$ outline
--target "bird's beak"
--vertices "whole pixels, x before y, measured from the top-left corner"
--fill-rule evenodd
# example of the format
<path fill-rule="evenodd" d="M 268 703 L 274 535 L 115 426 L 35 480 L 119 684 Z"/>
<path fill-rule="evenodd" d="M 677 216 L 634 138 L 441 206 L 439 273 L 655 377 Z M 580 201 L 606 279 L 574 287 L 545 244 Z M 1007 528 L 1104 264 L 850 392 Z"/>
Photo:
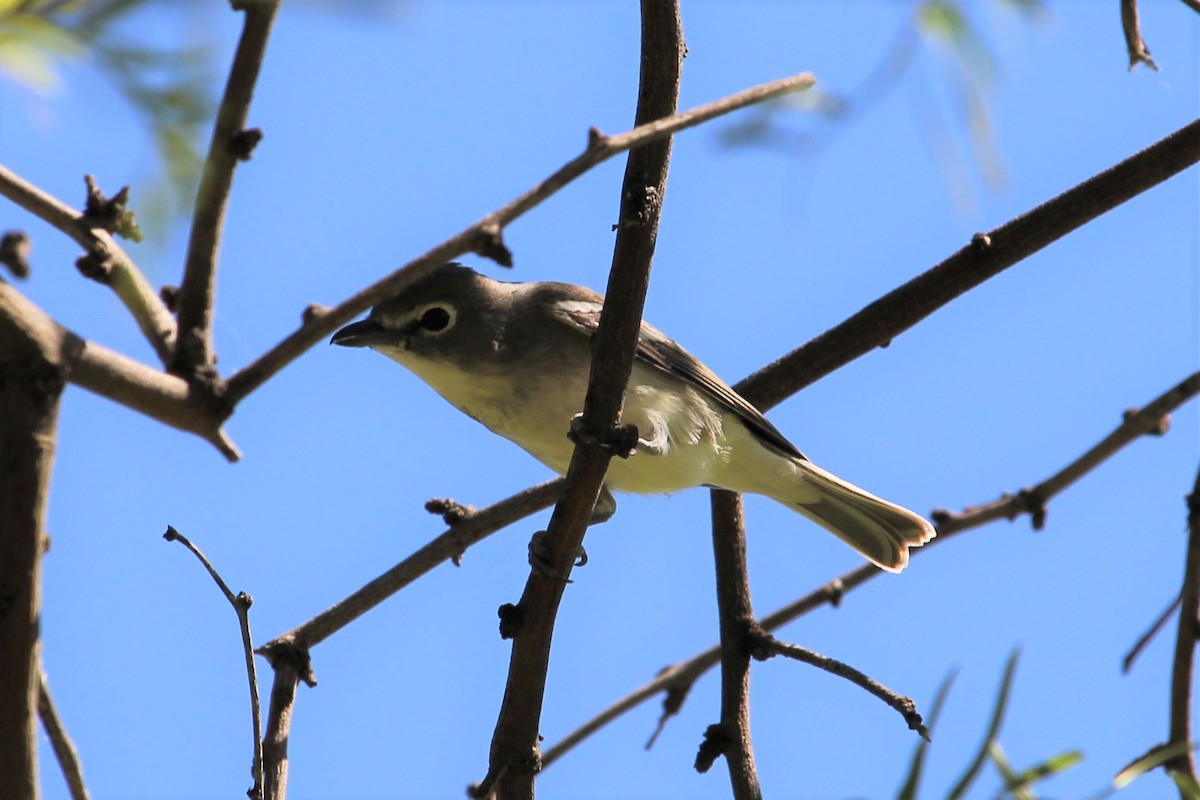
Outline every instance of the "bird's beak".
<path fill-rule="evenodd" d="M 394 340 L 395 336 L 376 321 L 368 318 L 348 325 L 337 331 L 330 340 L 330 344 L 352 347 L 370 347 L 375 345 L 388 343 Z"/>

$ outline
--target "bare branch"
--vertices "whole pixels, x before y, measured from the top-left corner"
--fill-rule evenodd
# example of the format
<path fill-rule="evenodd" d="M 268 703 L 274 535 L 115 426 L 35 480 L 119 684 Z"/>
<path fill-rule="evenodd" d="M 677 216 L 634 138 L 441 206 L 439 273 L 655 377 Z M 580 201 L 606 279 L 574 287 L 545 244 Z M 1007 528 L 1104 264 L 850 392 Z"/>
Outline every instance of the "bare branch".
<path fill-rule="evenodd" d="M 684 661 L 664 669 L 655 679 L 640 687 L 596 716 L 545 751 L 542 767 L 548 766 L 604 725 L 661 692 L 669 692 L 669 697 L 683 695 L 693 682 L 721 660 L 720 646 L 714 646 Z M 872 564 L 865 564 L 761 618 L 759 624 L 764 631 L 773 631 L 824 605 L 839 606 L 845 594 L 884 573 Z M 1138 413 L 1126 416 L 1122 424 L 1100 444 L 1115 443 L 1117 450 L 1148 431 L 1155 430 L 1161 417 L 1200 393 L 1200 373 L 1196 373 L 1151 402 Z M 923 553 L 963 532 L 1006 516 L 993 510 L 993 503 L 956 515 L 935 512 L 934 519 L 937 524 L 938 537 L 913 554 Z M 1100 445 L 1041 483 L 1038 487 L 1057 487 L 1055 494 L 1073 483 L 1078 464 L 1085 461 L 1092 470 L 1102 462 L 1089 457 Z M 1075 475 L 1071 481 L 1063 481 L 1063 475 Z M 1055 495 L 1046 493 L 1042 498 L 1047 502 Z M 669 713 L 679 710 L 677 703 Z"/>
<path fill-rule="evenodd" d="M 1165 765 L 1168 771 L 1181 773 L 1187 777 L 1192 785 L 1200 783 L 1195 760 L 1191 745 L 1193 741 L 1191 720 L 1193 672 L 1200 618 L 1200 472 L 1198 472 L 1192 491 L 1188 498 L 1188 540 L 1171 684 L 1170 721 L 1170 735 L 1168 744 L 1187 748 L 1184 752 L 1172 759 Z M 1188 799 L 1181 790 L 1181 800 Z"/>
<path fill-rule="evenodd" d="M 65 364 L 69 381 L 172 427 L 198 435 L 215 446 L 230 461 L 237 461 L 240 455 L 221 427 L 222 413 L 205 404 L 182 379 L 159 371 L 95 343 L 86 341 L 57 323 L 10 285 L 0 281 L 0 323 L 10 322 L 46 353 L 52 353 Z"/>
<path fill-rule="evenodd" d="M 1157 72 L 1159 68 L 1151 57 L 1150 52 L 1141 35 L 1137 0 L 1121 0 L 1121 20 L 1129 61 L 1130 72 L 1141 62 Z"/>
<path fill-rule="evenodd" d="M 39 670 L 39 688 L 38 711 L 43 728 L 50 742 L 61 769 L 72 800 L 89 800 L 89 794 L 83 779 L 82 770 L 77 751 L 73 742 L 62 724 L 48 687 L 44 670 Z"/>
<path fill-rule="evenodd" d="M 619 219 L 612 266 L 596 339 L 580 427 L 600 440 L 577 443 L 567 473 L 564 497 L 555 508 L 546 537 L 547 557 L 562 579 L 533 570 L 514 615 L 521 620 L 514 638 L 506 688 L 492 742 L 488 773 L 478 792 L 486 795 L 493 787 L 503 800 L 533 797 L 533 778 L 538 770 L 539 728 L 553 627 L 565 585 L 597 499 L 612 453 L 603 446 L 620 424 L 622 406 L 632 367 L 668 172 L 671 144 L 670 137 L 656 140 L 629 153 L 621 191 Z M 684 47 L 677 0 L 643 0 L 641 4 L 641 68 L 635 124 L 647 126 L 676 112 Z"/>
<path fill-rule="evenodd" d="M 711 494 L 712 530 L 720 636 L 721 666 L 721 713 L 719 725 L 709 726 L 695 761 L 696 770 L 705 773 L 719 754 L 725 757 L 728 768 L 733 796 L 739 800 L 751 800 L 762 797 L 751 741 L 749 718 L 749 677 L 752 640 L 758 639 L 751 601 L 746 553 L 746 540 L 744 510 L 741 495 L 715 489 Z"/>
<path fill-rule="evenodd" d="M 944 305 L 1083 225 L 1200 161 L 1200 121 L 1195 121 L 1151 146 L 987 234 L 976 234 L 972 243 L 928 271 L 882 297 L 838 325 L 735 385 L 735 390 L 761 410 L 767 410 L 798 391 L 876 347 L 884 345 Z"/>
<path fill-rule="evenodd" d="M 561 497 L 564 483 L 563 479 L 555 479 L 528 489 L 479 511 L 472 512 L 397 565 L 325 611 L 260 648 L 265 655 L 270 649 L 287 645 L 305 649 L 315 646 L 439 565 L 461 557 L 465 550 L 495 532 L 519 520 L 551 506 Z"/>
<path fill-rule="evenodd" d="M 516 199 L 455 235 L 333 308 L 305 315 L 303 325 L 262 356 L 229 378 L 226 396 L 231 405 L 235 405 L 309 348 L 371 306 L 397 293 L 435 268 L 471 252 L 482 252 L 491 257 L 494 253 L 496 238 L 504 227 L 595 166 L 627 150 L 660 140 L 679 131 L 774 97 L 808 88 L 814 82 L 809 72 L 770 82 L 673 116 L 637 126 L 625 133 L 609 137 L 594 131 L 584 152 Z"/>
<path fill-rule="evenodd" d="M 41 662 L 40 658 L 41 572 L 45 545 L 46 505 L 56 441 L 58 413 L 67 367 L 59 353 L 43 347 L 10 319 L 0 313 L 0 428 L 0 452 L 3 458 L 0 481 L 0 664 L 4 672 L 0 684 L 0 798 L 37 798 L 37 724 Z"/>
<path fill-rule="evenodd" d="M 248 613 L 253 601 L 250 595 L 244 592 L 234 594 L 219 573 L 203 553 L 185 536 L 169 525 L 163 537 L 166 541 L 178 541 L 198 559 L 208 572 L 237 615 L 241 636 L 249 688 L 254 746 L 251 775 L 254 781 L 253 787 L 247 793 L 251 800 L 263 800 L 263 751 L 260 704 L 253 647 Z"/>
<path fill-rule="evenodd" d="M 1171 617 L 1179 607 L 1183 598 L 1178 594 L 1167 608 L 1160 614 L 1150 626 L 1139 638 L 1123 659 L 1122 666 L 1122 673 L 1129 674 L 1137 658 L 1145 648 L 1165 626 Z"/>
<path fill-rule="evenodd" d="M 86 251 L 85 259 L 91 264 L 100 265 L 104 278 L 103 282 L 111 288 L 133 316 L 143 334 L 163 364 L 168 363 L 174 345 L 176 333 L 175 319 L 133 261 L 106 230 L 92 227 L 81 213 L 29 183 L 0 165 L 0 194 L 69 236 Z"/>
<path fill-rule="evenodd" d="M 917 711 L 915 702 L 910 698 L 900 695 L 848 664 L 797 645 L 786 643 L 767 635 L 761 645 L 769 655 L 780 655 L 809 664 L 832 674 L 846 679 L 880 699 L 902 715 L 909 728 L 915 731 L 925 740 L 929 742 L 929 735 L 921 716 Z"/>
<path fill-rule="evenodd" d="M 187 376 L 215 375 L 212 341 L 212 324 L 215 302 L 216 274 L 222 230 L 235 168 L 238 162 L 249 157 L 249 150 L 259 137 L 245 130 L 249 107 L 278 5 L 278 0 L 243 0 L 232 5 L 245 13 L 244 24 L 219 109 L 198 190 L 190 233 L 186 263 L 178 297 L 179 338 L 172 362 L 172 371 Z"/>

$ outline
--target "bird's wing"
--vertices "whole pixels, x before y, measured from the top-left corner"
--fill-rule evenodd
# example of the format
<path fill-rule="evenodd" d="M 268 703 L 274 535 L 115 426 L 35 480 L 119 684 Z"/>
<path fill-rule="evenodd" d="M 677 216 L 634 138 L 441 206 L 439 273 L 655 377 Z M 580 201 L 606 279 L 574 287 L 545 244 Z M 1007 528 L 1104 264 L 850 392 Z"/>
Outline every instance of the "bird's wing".
<path fill-rule="evenodd" d="M 648 366 L 678 378 L 708 395 L 720 405 L 737 415 L 743 423 L 763 444 L 787 456 L 807 460 L 805 456 L 757 409 L 737 393 L 701 362 L 659 330 L 642 321 L 635 358 Z M 591 338 L 598 328 L 603 298 L 597 295 L 593 297 L 564 298 L 553 304 L 552 317 Z"/>

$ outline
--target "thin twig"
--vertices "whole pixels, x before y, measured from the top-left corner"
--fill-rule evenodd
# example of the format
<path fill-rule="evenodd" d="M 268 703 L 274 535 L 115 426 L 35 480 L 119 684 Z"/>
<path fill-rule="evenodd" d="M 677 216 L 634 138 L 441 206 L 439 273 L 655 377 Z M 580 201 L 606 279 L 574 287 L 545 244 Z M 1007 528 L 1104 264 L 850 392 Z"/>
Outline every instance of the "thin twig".
<path fill-rule="evenodd" d="M 69 236 L 79 244 L 93 261 L 104 265 L 106 272 L 104 283 L 110 287 L 130 312 L 145 337 L 163 364 L 168 363 L 174 346 L 176 333 L 175 319 L 141 271 L 108 231 L 90 226 L 81 213 L 0 165 L 0 194 Z"/>
<path fill-rule="evenodd" d="M 249 156 L 243 142 L 248 111 L 272 26 L 279 4 L 278 0 L 251 0 L 233 3 L 235 10 L 244 11 L 244 23 L 215 123 L 208 153 L 201 176 L 191 226 L 184 272 L 177 299 L 179 334 L 171 369 L 181 375 L 215 375 L 212 345 L 212 323 L 215 305 L 216 275 L 221 237 L 235 166 Z"/>
<path fill-rule="evenodd" d="M 1200 0 L 1180 0 L 1195 12 L 1200 13 Z"/>
<path fill-rule="evenodd" d="M 612 438 L 620 422 L 625 389 L 631 374 L 668 172 L 671 142 L 666 133 L 676 128 L 670 117 L 676 112 L 684 48 L 677 0 L 643 0 L 641 4 L 641 67 L 635 123 L 656 132 L 652 141 L 629 153 L 622 185 L 616 239 L 606 296 L 596 337 L 580 427 L 596 439 L 576 445 L 567 473 L 563 499 L 557 504 L 545 538 L 547 559 L 560 577 L 533 569 L 521 599 L 507 618 L 513 642 L 506 688 L 492 740 L 488 772 L 477 792 L 482 796 L 494 790 L 502 800 L 533 798 L 533 779 L 538 771 L 539 729 L 554 623 L 562 595 L 612 456 L 602 441 Z"/>
<path fill-rule="evenodd" d="M 771 655 L 781 655 L 819 668 L 834 675 L 846 679 L 880 699 L 902 715 L 909 728 L 915 731 L 925 740 L 929 742 L 929 735 L 921 716 L 917 711 L 915 702 L 910 698 L 900 695 L 848 664 L 797 645 L 782 642 L 768 635 L 761 645 Z"/>
<path fill-rule="evenodd" d="M 253 786 L 247 793 L 251 800 L 261 800 L 263 796 L 263 746 L 261 712 L 252 639 L 249 621 L 249 610 L 253 601 L 248 593 L 240 592 L 235 595 L 209 560 L 189 539 L 169 525 L 163 538 L 167 541 L 177 541 L 194 554 L 208 572 L 236 613 L 241 634 L 245 666 L 248 679 L 254 744 L 251 775 L 254 781 Z"/>
<path fill-rule="evenodd" d="M 10 284 L 0 281 L 0 317 L 17 325 L 29 339 L 36 341 L 43 350 L 59 354 L 67 368 L 66 374 L 69 381 L 172 427 L 198 435 L 215 446 L 229 461 L 237 461 L 240 455 L 221 427 L 223 417 L 191 392 L 187 383 L 178 377 L 157 370 L 93 342 L 86 341 L 57 323 Z"/>
<path fill-rule="evenodd" d="M 461 557 L 465 550 L 497 531 L 519 520 L 551 506 L 561 497 L 564 481 L 559 478 L 530 488 L 481 510 L 471 513 L 392 568 L 328 609 L 260 648 L 261 653 L 285 645 L 306 649 L 315 646 L 439 565 Z"/>
<path fill-rule="evenodd" d="M 88 800 L 89 796 L 83 776 L 77 749 L 62 723 L 50 693 L 43 668 L 39 675 L 38 713 L 44 730 L 50 741 L 66 783 L 72 800 Z"/>
<path fill-rule="evenodd" d="M 492 246 L 504 227 L 548 198 L 573 180 L 604 161 L 634 147 L 639 147 L 749 105 L 808 88 L 813 82 L 812 75 L 805 73 L 756 86 L 722 99 L 649 124 L 639 125 L 624 134 L 606 136 L 595 131 L 583 153 L 506 205 L 456 234 L 392 273 L 334 307 L 307 316 L 303 325 L 268 351 L 228 379 L 226 397 L 234 406 L 309 348 L 368 308 L 416 281 L 433 269 L 468 253 Z"/>
<path fill-rule="evenodd" d="M 657 676 L 599 714 L 546 750 L 543 756 L 543 767 L 548 766 L 602 727 L 661 692 L 668 692 L 669 697 L 683 695 L 696 679 L 721 661 L 720 646 L 714 646 L 685 661 L 666 668 Z M 773 631 L 824 605 L 838 606 L 846 594 L 885 572 L 868 563 L 842 575 L 817 589 L 761 618 L 759 624 L 764 631 Z M 1148 431 L 1157 429 L 1154 423 L 1200 392 L 1200 373 L 1196 373 L 1157 398 L 1136 414 L 1126 416 L 1122 424 L 1102 442 L 1114 443 L 1116 448 L 1107 453 L 1106 458 Z M 963 532 L 1005 517 L 1006 513 L 994 513 L 994 504 L 986 504 L 953 516 L 945 512 L 934 515 L 938 536 L 912 555 L 919 555 Z M 1097 449 L 1093 449 L 1039 485 L 1062 491 L 1074 481 L 1063 481 L 1062 476 L 1075 474 L 1082 463 L 1094 470 L 1102 462 L 1088 456 Z M 1047 494 L 1043 498 L 1047 503 L 1055 495 Z M 678 711 L 678 703 L 670 712 Z"/>
<path fill-rule="evenodd" d="M 1193 785 L 1200 781 L 1193 752 L 1189 745 L 1193 742 L 1191 717 L 1192 701 L 1193 671 L 1200 620 L 1200 473 L 1198 471 L 1191 494 L 1187 498 L 1188 540 L 1171 683 L 1170 720 L 1168 745 L 1189 747 L 1185 752 L 1172 759 L 1165 765 L 1168 771 L 1183 773 Z M 1188 799 L 1181 790 L 1181 800 Z"/>
<path fill-rule="evenodd" d="M 1171 603 L 1139 638 L 1124 657 L 1122 664 L 1122 673 L 1129 674 L 1136 660 L 1144 649 L 1165 626 L 1182 601 L 1182 596 L 1178 594 Z"/>

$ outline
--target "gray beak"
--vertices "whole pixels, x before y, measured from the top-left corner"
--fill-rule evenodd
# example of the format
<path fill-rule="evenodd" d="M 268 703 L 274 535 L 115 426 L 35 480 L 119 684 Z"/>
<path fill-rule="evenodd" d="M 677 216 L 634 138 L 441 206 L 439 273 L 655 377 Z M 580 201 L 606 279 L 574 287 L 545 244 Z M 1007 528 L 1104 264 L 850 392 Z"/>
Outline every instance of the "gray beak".
<path fill-rule="evenodd" d="M 393 341 L 395 337 L 376 321 L 368 318 L 348 325 L 337 331 L 330 340 L 330 344 L 352 347 L 368 347 Z"/>

